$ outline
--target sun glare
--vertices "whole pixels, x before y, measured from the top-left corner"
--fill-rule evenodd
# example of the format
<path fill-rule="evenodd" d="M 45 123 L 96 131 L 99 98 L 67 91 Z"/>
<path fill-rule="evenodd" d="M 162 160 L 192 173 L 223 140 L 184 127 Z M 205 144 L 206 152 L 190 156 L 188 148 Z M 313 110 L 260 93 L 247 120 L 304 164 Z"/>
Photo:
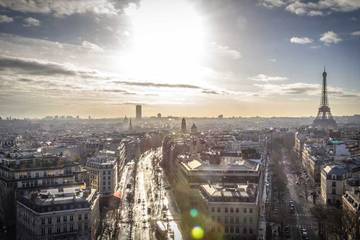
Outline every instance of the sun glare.
<path fill-rule="evenodd" d="M 201 76 L 200 67 L 204 53 L 205 33 L 201 18 L 196 12 L 191 4 L 185 0 L 174 1 L 162 0 L 144 0 L 136 10 L 133 5 L 125 12 L 130 16 L 132 25 L 132 43 L 127 58 L 128 70 L 131 76 L 142 79 L 154 80 L 162 82 L 188 83 L 198 81 Z"/>

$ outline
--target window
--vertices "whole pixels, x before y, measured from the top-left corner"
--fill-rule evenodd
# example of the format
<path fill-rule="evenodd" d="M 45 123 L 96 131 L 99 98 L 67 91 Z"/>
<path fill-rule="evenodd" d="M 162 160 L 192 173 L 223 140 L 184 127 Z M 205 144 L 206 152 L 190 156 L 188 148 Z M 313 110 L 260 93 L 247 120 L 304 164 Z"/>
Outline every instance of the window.
<path fill-rule="evenodd" d="M 48 224 L 51 224 L 52 222 L 52 218 L 50 216 L 48 219 Z"/>
<path fill-rule="evenodd" d="M 247 218 L 245 216 L 243 219 L 243 223 L 247 223 Z"/>
<path fill-rule="evenodd" d="M 48 229 L 48 234 L 50 235 L 52 232 L 52 228 L 50 226 Z"/>
<path fill-rule="evenodd" d="M 78 231 L 81 232 L 82 230 L 82 224 L 80 222 L 78 225 Z"/>
<path fill-rule="evenodd" d="M 249 213 L 253 213 L 253 209 L 251 207 L 249 210 Z"/>
<path fill-rule="evenodd" d="M 235 219 L 235 223 L 238 224 L 239 223 L 239 219 L 238 215 Z"/>
<path fill-rule="evenodd" d="M 41 231 L 41 235 L 45 235 L 45 228 L 42 228 Z"/>
<path fill-rule="evenodd" d="M 70 215 L 70 221 L 73 221 L 73 215 Z"/>
<path fill-rule="evenodd" d="M 67 222 L 67 216 L 63 216 L 63 222 Z"/>
<path fill-rule="evenodd" d="M 57 219 L 57 223 L 60 223 L 60 216 L 58 216 Z"/>
<path fill-rule="evenodd" d="M 213 206 L 211 209 L 211 212 L 215 212 L 215 208 Z"/>
<path fill-rule="evenodd" d="M 252 228 L 250 228 L 249 231 L 250 234 L 254 233 L 253 232 Z"/>
<path fill-rule="evenodd" d="M 247 228 L 245 228 L 247 227 L 243 228 L 243 233 L 246 234 L 247 232 Z"/>
<path fill-rule="evenodd" d="M 332 194 L 336 194 L 336 189 L 334 187 L 332 190 Z"/>
<path fill-rule="evenodd" d="M 229 223 L 228 222 L 228 218 L 229 217 L 225 216 L 225 224 Z"/>
<path fill-rule="evenodd" d="M 332 183 L 332 187 L 336 187 L 336 181 L 333 181 Z"/>
<path fill-rule="evenodd" d="M 41 218 L 41 224 L 44 225 L 45 223 L 45 218 Z M 44 231 L 45 231 L 45 230 L 44 229 Z"/>
<path fill-rule="evenodd" d="M 57 228 L 56 232 L 59 233 L 60 233 L 60 227 L 57 227 Z"/>
<path fill-rule="evenodd" d="M 74 228 L 73 229 L 73 224 L 71 224 L 70 227 L 70 232 L 73 232 Z"/>
<path fill-rule="evenodd" d="M 236 208 L 235 212 L 236 210 L 236 213 L 239 213 L 239 208 Z"/>
<path fill-rule="evenodd" d="M 63 232 L 67 232 L 67 226 L 65 224 L 63 227 Z"/>
<path fill-rule="evenodd" d="M 245 207 L 243 210 L 244 213 L 247 213 L 247 209 Z"/>
<path fill-rule="evenodd" d="M 228 212 L 228 208 L 226 206 L 225 211 L 226 214 Z"/>
<path fill-rule="evenodd" d="M 230 213 L 233 213 L 234 212 L 233 208 L 230 208 Z"/>
<path fill-rule="evenodd" d="M 219 214 L 221 211 L 221 210 L 218 206 L 217 211 Z"/>
<path fill-rule="evenodd" d="M 235 232 L 237 233 L 241 232 L 240 231 L 239 227 L 237 226 L 236 225 Z"/>
<path fill-rule="evenodd" d="M 232 225 L 230 228 L 230 233 L 233 233 L 234 231 L 234 227 Z"/>
<path fill-rule="evenodd" d="M 88 215 L 87 212 L 84 216 L 85 219 L 88 219 Z"/>
<path fill-rule="evenodd" d="M 80 213 L 78 216 L 78 220 L 81 221 L 82 219 L 82 215 Z"/>
<path fill-rule="evenodd" d="M 232 215 L 230 218 L 230 224 L 233 224 L 234 222 L 234 217 Z"/>

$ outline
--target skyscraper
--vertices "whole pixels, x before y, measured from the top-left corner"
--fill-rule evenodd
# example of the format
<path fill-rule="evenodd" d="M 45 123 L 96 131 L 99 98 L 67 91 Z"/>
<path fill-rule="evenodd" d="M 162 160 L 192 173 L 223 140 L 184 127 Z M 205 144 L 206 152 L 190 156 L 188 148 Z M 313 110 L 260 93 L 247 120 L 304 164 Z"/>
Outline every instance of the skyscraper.
<path fill-rule="evenodd" d="M 138 120 L 142 118 L 142 106 L 140 105 L 136 105 L 136 119 L 138 119 Z"/>
<path fill-rule="evenodd" d="M 184 133 L 186 133 L 186 122 L 185 118 L 183 118 L 181 124 L 181 131 Z"/>
<path fill-rule="evenodd" d="M 321 101 L 317 116 L 315 120 L 313 122 L 313 127 L 321 129 L 336 129 L 337 125 L 335 121 L 332 116 L 328 102 L 327 89 L 327 74 L 324 67 L 324 71 L 322 75 L 323 77 L 322 88 Z"/>

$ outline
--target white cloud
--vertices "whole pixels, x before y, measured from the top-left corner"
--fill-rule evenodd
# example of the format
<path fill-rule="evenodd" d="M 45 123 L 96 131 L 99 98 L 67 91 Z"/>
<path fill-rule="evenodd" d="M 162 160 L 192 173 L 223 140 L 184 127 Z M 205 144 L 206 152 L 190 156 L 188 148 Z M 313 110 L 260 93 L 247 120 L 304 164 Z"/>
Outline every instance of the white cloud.
<path fill-rule="evenodd" d="M 296 83 L 281 84 L 263 83 L 258 83 L 253 85 L 261 89 L 259 94 L 263 96 L 273 96 L 274 94 L 281 95 L 292 95 L 315 96 L 319 96 L 321 93 L 321 84 L 314 84 L 298 82 Z M 356 98 L 360 97 L 360 91 L 346 90 L 338 87 L 332 86 L 328 86 L 328 93 L 334 98 Z"/>
<path fill-rule="evenodd" d="M 306 37 L 292 37 L 290 40 L 291 43 L 300 44 L 308 44 L 313 42 L 313 39 Z"/>
<path fill-rule="evenodd" d="M 13 22 L 13 18 L 6 15 L 0 15 L 0 23 L 8 23 Z"/>
<path fill-rule="evenodd" d="M 258 74 L 258 75 L 251 77 L 249 77 L 250 80 L 263 82 L 280 81 L 284 81 L 288 79 L 287 77 L 277 76 L 270 76 L 263 74 Z"/>
<path fill-rule="evenodd" d="M 286 4 L 286 1 L 282 0 L 260 0 L 260 5 L 261 5 L 268 8 L 280 7 Z"/>
<path fill-rule="evenodd" d="M 321 16 L 330 14 L 333 12 L 348 12 L 355 11 L 360 9 L 360 0 L 319 0 L 315 1 L 295 0 L 259 0 L 260 4 L 266 7 L 270 8 L 281 7 L 285 7 L 286 10 L 297 15 L 317 16 Z"/>
<path fill-rule="evenodd" d="M 355 31 L 350 34 L 353 36 L 360 36 L 360 31 Z"/>
<path fill-rule="evenodd" d="M 39 24 L 41 24 L 39 20 L 31 17 L 27 17 L 29 18 L 26 18 L 22 21 L 24 22 L 23 26 L 26 27 L 37 27 L 41 25 Z"/>
<path fill-rule="evenodd" d="M 103 52 L 104 50 L 99 46 L 93 43 L 87 41 L 83 41 L 82 44 L 83 47 L 91 50 L 97 52 Z"/>
<path fill-rule="evenodd" d="M 342 40 L 336 33 L 332 31 L 330 31 L 323 33 L 321 36 L 320 41 L 324 42 L 325 45 L 337 44 L 338 43 L 342 41 Z"/>
<path fill-rule="evenodd" d="M 62 16 L 66 15 L 79 14 L 88 12 L 98 14 L 105 14 L 109 15 L 116 14 L 117 11 L 114 6 L 113 3 L 107 0 L 88 0 L 84 1 L 74 0 L 33 0 L 29 1 L 19 0 L 0 0 L 0 6 L 2 7 L 11 9 L 17 11 L 34 13 L 53 14 L 56 16 Z"/>
<path fill-rule="evenodd" d="M 237 50 L 233 49 L 228 46 L 226 46 L 220 45 L 216 43 L 212 43 L 213 47 L 215 50 L 216 54 L 217 54 L 224 57 L 230 58 L 234 60 L 237 60 L 241 58 L 242 57 L 240 52 Z"/>

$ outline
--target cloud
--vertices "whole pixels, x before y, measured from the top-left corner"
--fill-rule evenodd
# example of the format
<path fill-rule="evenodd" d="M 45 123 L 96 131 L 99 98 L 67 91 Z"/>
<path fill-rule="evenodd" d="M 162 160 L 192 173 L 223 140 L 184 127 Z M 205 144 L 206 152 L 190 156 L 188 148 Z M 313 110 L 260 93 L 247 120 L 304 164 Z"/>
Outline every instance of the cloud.
<path fill-rule="evenodd" d="M 211 94 L 216 95 L 220 94 L 220 93 L 214 90 L 202 90 L 202 93 L 207 94 Z"/>
<path fill-rule="evenodd" d="M 16 11 L 27 13 L 33 13 L 52 14 L 56 16 L 63 16 L 76 14 L 89 13 L 108 15 L 112 15 L 116 14 L 118 10 L 114 6 L 115 4 L 110 1 L 106 0 L 88 0 L 84 1 L 72 0 L 32 0 L 28 1 L 20 0 L 0 0 L 0 6 L 6 8 Z"/>
<path fill-rule="evenodd" d="M 102 89 L 104 90 L 100 90 L 107 93 L 121 93 L 127 95 L 136 95 L 136 93 L 130 92 L 126 90 L 122 89 Z"/>
<path fill-rule="evenodd" d="M 299 83 L 277 84 L 266 83 L 258 84 L 254 84 L 254 86 L 259 87 L 261 90 L 260 94 L 264 96 L 271 96 L 275 94 L 282 95 L 297 95 L 316 96 L 320 96 L 321 90 L 321 84 L 313 84 L 305 83 L 297 82 Z M 328 94 L 333 97 L 342 98 L 349 98 L 360 97 L 360 93 L 355 91 L 347 91 L 343 89 L 338 87 L 328 86 Z"/>
<path fill-rule="evenodd" d="M 195 85 L 185 84 L 170 84 L 162 83 L 144 82 L 139 82 L 121 81 L 114 81 L 114 83 L 126 85 L 133 86 L 139 86 L 165 88 L 180 88 L 197 89 L 201 89 L 201 87 Z"/>
<path fill-rule="evenodd" d="M 26 18 L 22 21 L 24 22 L 23 26 L 26 27 L 37 27 L 41 25 L 39 24 L 41 24 L 39 20 L 31 17 L 27 17 L 29 18 Z"/>
<path fill-rule="evenodd" d="M 223 57 L 229 58 L 235 60 L 237 60 L 241 58 L 242 57 L 240 52 L 237 50 L 233 49 L 228 46 L 218 45 L 220 44 L 214 43 L 212 44 L 215 49 L 216 54 Z"/>
<path fill-rule="evenodd" d="M 350 34 L 353 36 L 360 36 L 360 31 L 355 31 Z"/>
<path fill-rule="evenodd" d="M 282 95 L 303 94 L 311 95 L 317 93 L 318 90 L 319 92 L 320 86 L 319 84 L 295 83 L 283 84 L 275 84 L 265 83 L 263 84 L 253 84 L 257 87 L 261 88 L 264 94 L 267 95 L 277 94 Z"/>
<path fill-rule="evenodd" d="M 102 52 L 104 51 L 103 48 L 102 48 L 99 46 L 93 43 L 87 41 L 83 41 L 82 44 L 82 46 L 92 51 L 97 52 Z"/>
<path fill-rule="evenodd" d="M 331 14 L 334 12 L 348 12 L 355 11 L 360 9 L 360 1 L 356 0 L 318 0 L 314 1 L 296 0 L 259 0 L 260 5 L 264 6 L 268 8 L 277 8 L 284 7 L 285 10 L 297 15 L 316 16 L 322 16 Z"/>
<path fill-rule="evenodd" d="M 292 37 L 290 40 L 291 43 L 300 44 L 304 45 L 305 44 L 309 44 L 313 42 L 313 39 L 306 37 Z"/>
<path fill-rule="evenodd" d="M 336 33 L 332 31 L 330 31 L 323 33 L 321 36 L 320 41 L 324 42 L 325 45 L 337 44 L 338 43 L 342 41 L 342 40 Z"/>
<path fill-rule="evenodd" d="M 277 76 L 270 76 L 263 74 L 258 74 L 258 75 L 251 77 L 249 77 L 250 80 L 263 82 L 280 81 L 284 81 L 288 79 L 287 77 Z"/>
<path fill-rule="evenodd" d="M 58 75 L 73 76 L 83 74 L 92 74 L 92 71 L 76 70 L 64 65 L 56 63 L 50 62 L 40 61 L 36 59 L 19 58 L 6 56 L 0 56 L 0 71 L 4 71 L 9 70 L 14 73 L 21 74 L 36 75 L 47 76 Z"/>
<path fill-rule="evenodd" d="M 286 3 L 286 1 L 282 0 L 260 0 L 259 3 L 263 6 L 271 9 L 271 8 L 284 6 Z"/>
<path fill-rule="evenodd" d="M 13 22 L 13 18 L 6 15 L 0 15 L 0 23 L 8 23 Z"/>

